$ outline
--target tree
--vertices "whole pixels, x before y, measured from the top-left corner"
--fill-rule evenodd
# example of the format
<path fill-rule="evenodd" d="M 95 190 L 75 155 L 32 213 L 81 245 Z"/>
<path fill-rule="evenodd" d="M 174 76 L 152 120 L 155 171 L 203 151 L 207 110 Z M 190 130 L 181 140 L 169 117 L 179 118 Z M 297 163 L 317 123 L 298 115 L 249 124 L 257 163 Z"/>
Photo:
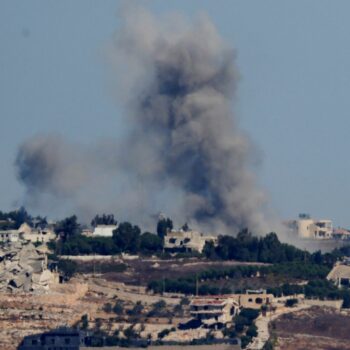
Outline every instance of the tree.
<path fill-rule="evenodd" d="M 162 241 L 160 237 L 156 235 L 149 232 L 144 232 L 140 237 L 140 248 L 141 252 L 146 253 L 153 253 L 158 252 L 162 250 Z"/>
<path fill-rule="evenodd" d="M 206 241 L 202 252 L 204 256 L 208 259 L 212 260 L 216 258 L 217 258 L 216 250 L 215 249 L 215 245 L 213 241 Z"/>
<path fill-rule="evenodd" d="M 139 336 L 135 330 L 134 329 L 133 325 L 130 326 L 124 330 L 124 336 L 125 336 L 127 340 L 136 339 L 139 337 Z"/>
<path fill-rule="evenodd" d="M 60 236 L 63 241 L 65 241 L 69 238 L 81 233 L 81 229 L 80 225 L 77 221 L 77 217 L 78 216 L 74 215 L 73 216 L 65 218 L 64 220 L 58 222 L 55 229 L 56 233 Z"/>
<path fill-rule="evenodd" d="M 343 301 L 342 308 L 346 308 L 349 309 L 350 307 L 350 292 L 348 291 L 346 291 L 343 297 Z"/>
<path fill-rule="evenodd" d="M 139 252 L 140 242 L 140 229 L 138 226 L 134 226 L 128 222 L 124 222 L 119 225 L 117 229 L 113 231 L 113 239 L 115 243 L 120 250 L 126 252 L 133 254 Z"/>
<path fill-rule="evenodd" d="M 111 304 L 110 303 L 107 303 L 103 306 L 103 310 L 107 313 L 111 313 L 113 310 L 113 308 Z"/>
<path fill-rule="evenodd" d="M 172 230 L 173 228 L 173 223 L 171 219 L 167 218 L 162 218 L 158 221 L 157 226 L 157 233 L 159 237 L 163 240 L 168 231 Z"/>
<path fill-rule="evenodd" d="M 77 268 L 77 263 L 74 261 L 66 259 L 60 259 L 58 263 L 58 269 L 62 274 L 64 279 L 68 280 L 72 277 L 73 277 L 76 272 Z"/>
<path fill-rule="evenodd" d="M 257 331 L 257 327 L 253 324 L 251 325 L 250 325 L 246 333 L 247 336 L 252 337 L 257 337 L 258 333 Z"/>
<path fill-rule="evenodd" d="M 117 221 L 115 219 L 113 214 L 105 214 L 101 215 L 96 215 L 94 218 L 91 222 L 91 226 L 95 227 L 99 225 L 116 225 L 117 223 Z"/>
<path fill-rule="evenodd" d="M 170 332 L 170 330 L 168 329 L 163 329 L 162 331 L 158 333 L 158 339 L 161 339 L 168 335 Z"/>
<path fill-rule="evenodd" d="M 0 220 L 5 221 L 6 221 L 6 223 L 2 223 L 1 228 L 2 229 L 6 230 L 7 229 L 17 229 L 25 222 L 31 223 L 32 219 L 32 218 L 28 213 L 24 207 L 21 207 L 17 210 L 16 210 L 6 213 L 0 211 Z"/>
<path fill-rule="evenodd" d="M 190 228 L 187 222 L 182 226 L 182 230 L 186 232 L 191 230 L 190 229 Z"/>
<path fill-rule="evenodd" d="M 118 315 L 122 315 L 124 313 L 124 309 L 123 302 L 124 301 L 118 300 L 114 306 L 113 308 L 113 312 Z"/>
<path fill-rule="evenodd" d="M 140 301 L 138 301 L 131 310 L 128 310 L 128 315 L 133 316 L 137 316 L 141 314 L 144 308 L 144 307 Z"/>
<path fill-rule="evenodd" d="M 89 324 L 88 320 L 88 316 L 89 315 L 85 314 L 81 317 L 81 329 L 85 330 L 87 329 Z"/>

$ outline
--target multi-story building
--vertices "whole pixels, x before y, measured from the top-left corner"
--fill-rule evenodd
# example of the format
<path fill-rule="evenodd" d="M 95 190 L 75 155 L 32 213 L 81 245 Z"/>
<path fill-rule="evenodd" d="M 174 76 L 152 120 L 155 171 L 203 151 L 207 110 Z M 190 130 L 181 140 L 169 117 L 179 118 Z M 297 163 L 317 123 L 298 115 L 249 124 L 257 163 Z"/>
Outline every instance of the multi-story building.
<path fill-rule="evenodd" d="M 333 228 L 332 221 L 327 219 L 317 220 L 313 219 L 307 214 L 300 214 L 298 220 L 291 220 L 285 223 L 292 232 L 297 234 L 300 238 L 307 239 L 331 239 L 333 234 Z"/>
<path fill-rule="evenodd" d="M 199 297 L 195 297 L 191 302 L 190 307 L 190 313 L 192 317 L 200 321 L 205 324 L 209 325 L 217 323 L 226 324 L 232 321 L 233 317 L 237 314 L 239 307 L 238 303 L 232 297 L 228 296 L 203 296 Z"/>

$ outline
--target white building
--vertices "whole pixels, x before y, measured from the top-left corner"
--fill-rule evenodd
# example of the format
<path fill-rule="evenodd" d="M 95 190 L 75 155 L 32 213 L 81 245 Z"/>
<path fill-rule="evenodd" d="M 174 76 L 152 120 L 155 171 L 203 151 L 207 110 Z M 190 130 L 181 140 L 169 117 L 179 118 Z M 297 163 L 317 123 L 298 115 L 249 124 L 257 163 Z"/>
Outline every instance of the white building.
<path fill-rule="evenodd" d="M 333 228 L 332 221 L 327 219 L 317 220 L 313 219 L 308 215 L 302 214 L 304 215 L 300 215 L 298 220 L 291 220 L 286 223 L 289 229 L 293 232 L 297 234 L 300 238 L 307 239 L 331 239 L 333 235 Z"/>
<path fill-rule="evenodd" d="M 216 244 L 216 237 L 212 236 L 205 235 L 199 232 L 195 231 L 171 230 L 173 231 L 168 232 L 164 238 L 164 249 L 171 252 L 179 251 L 186 252 L 190 252 L 195 251 L 202 252 L 206 242 L 208 241 L 212 241 Z"/>
<path fill-rule="evenodd" d="M 112 237 L 113 235 L 113 231 L 117 229 L 118 225 L 97 225 L 94 229 L 92 233 L 92 237 Z"/>
<path fill-rule="evenodd" d="M 215 323 L 219 323 L 226 324 L 232 321 L 233 317 L 237 314 L 239 308 L 239 304 L 230 296 L 203 296 L 199 297 L 195 297 L 191 302 L 190 307 L 190 313 L 192 317 L 200 321 L 205 324 L 210 325 Z"/>

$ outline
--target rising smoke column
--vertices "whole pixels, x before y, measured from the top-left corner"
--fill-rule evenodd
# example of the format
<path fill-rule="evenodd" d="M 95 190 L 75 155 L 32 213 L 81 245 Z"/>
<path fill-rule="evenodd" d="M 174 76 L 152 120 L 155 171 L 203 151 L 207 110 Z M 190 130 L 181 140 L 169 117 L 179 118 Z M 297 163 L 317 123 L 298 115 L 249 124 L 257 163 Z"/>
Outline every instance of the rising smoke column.
<path fill-rule="evenodd" d="M 251 147 L 247 139 L 237 126 L 237 120 L 231 109 L 237 78 L 234 62 L 234 52 L 218 34 L 208 17 L 200 16 L 190 24 L 178 16 L 156 19 L 144 10 L 132 8 L 123 13 L 123 18 L 109 55 L 117 72 L 116 76 L 119 84 L 119 98 L 126 110 L 122 121 L 129 127 L 124 139 L 113 142 L 113 147 L 108 147 L 109 157 L 90 157 L 91 152 L 80 148 L 79 157 L 71 158 L 70 151 L 57 153 L 49 138 L 44 142 L 34 138 L 23 144 L 19 150 L 16 163 L 18 178 L 26 186 L 29 197 L 44 191 L 56 196 L 69 191 L 71 201 L 82 202 L 81 192 L 85 194 L 84 200 L 88 201 L 86 189 L 90 182 L 102 184 L 106 179 L 95 179 L 93 170 L 88 177 L 81 175 L 88 162 L 91 169 L 96 169 L 102 165 L 109 170 L 108 182 L 114 182 L 114 193 L 102 186 L 104 200 L 119 212 L 132 212 L 137 223 L 160 210 L 176 219 L 190 222 L 196 226 L 222 233 L 234 233 L 247 226 L 256 233 L 266 232 L 268 224 L 263 212 L 264 194 L 257 188 L 253 175 L 249 169 Z M 35 170 L 38 164 L 44 170 L 39 172 Z M 73 185 L 70 180 L 71 173 L 75 174 Z M 112 197 L 118 197 L 118 201 L 107 200 Z M 128 198 L 134 198 L 137 204 L 131 202 Z M 119 184 L 120 178 L 128 180 Z M 58 149 L 71 148 L 63 145 Z M 92 197 L 90 203 L 95 203 Z"/>
<path fill-rule="evenodd" d="M 213 25 L 207 17 L 199 17 L 192 23 L 159 23 L 150 15 L 141 10 L 127 18 L 116 39 L 117 56 L 127 72 L 137 72 L 125 78 L 131 92 L 128 102 L 129 109 L 128 118 L 132 115 L 136 143 L 139 148 L 146 147 L 158 162 L 158 172 L 153 173 L 151 177 L 170 182 L 183 193 L 183 212 L 199 223 L 209 224 L 213 228 L 218 225 L 231 231 L 245 226 L 258 231 L 266 225 L 261 207 L 264 199 L 262 192 L 258 190 L 252 174 L 248 169 L 250 146 L 248 140 L 238 128 L 236 119 L 230 108 L 237 79 L 237 74 L 234 64 L 234 53 L 219 35 Z"/>

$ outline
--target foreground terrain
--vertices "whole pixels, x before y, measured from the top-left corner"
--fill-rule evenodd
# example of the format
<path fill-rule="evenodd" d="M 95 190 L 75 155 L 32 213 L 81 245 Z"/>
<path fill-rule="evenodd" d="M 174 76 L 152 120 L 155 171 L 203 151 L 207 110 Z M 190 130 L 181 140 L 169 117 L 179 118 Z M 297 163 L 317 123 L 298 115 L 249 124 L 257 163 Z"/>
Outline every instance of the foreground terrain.
<path fill-rule="evenodd" d="M 276 349 L 283 350 L 301 350 L 310 349 L 312 344 L 312 349 L 327 350 L 350 350 L 350 314 L 329 308 L 312 307 L 312 308 L 302 310 L 292 313 L 284 314 L 270 324 L 270 332 L 277 337 L 277 344 Z"/>

